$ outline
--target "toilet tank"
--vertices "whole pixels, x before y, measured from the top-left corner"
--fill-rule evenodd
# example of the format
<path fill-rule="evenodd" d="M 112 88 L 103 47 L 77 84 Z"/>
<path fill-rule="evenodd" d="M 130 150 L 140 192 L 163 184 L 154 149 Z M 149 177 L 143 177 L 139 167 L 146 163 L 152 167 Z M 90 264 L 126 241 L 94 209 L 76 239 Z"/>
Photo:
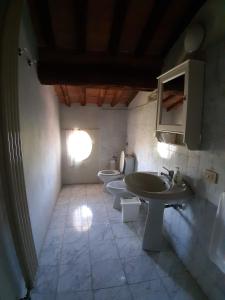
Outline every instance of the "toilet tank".
<path fill-rule="evenodd" d="M 124 174 L 127 175 L 134 172 L 135 166 L 135 157 L 131 155 L 126 155 L 124 161 L 125 162 L 124 169 Z"/>

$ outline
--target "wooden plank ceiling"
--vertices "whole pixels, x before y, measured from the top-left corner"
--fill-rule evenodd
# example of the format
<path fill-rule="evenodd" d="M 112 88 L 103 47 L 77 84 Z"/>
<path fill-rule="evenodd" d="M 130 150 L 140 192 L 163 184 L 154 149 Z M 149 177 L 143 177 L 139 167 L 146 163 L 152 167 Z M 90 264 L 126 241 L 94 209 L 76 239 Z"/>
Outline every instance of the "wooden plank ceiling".
<path fill-rule="evenodd" d="M 104 104 L 109 104 L 113 107 L 119 103 L 128 106 L 130 102 L 134 99 L 138 91 L 134 89 L 130 88 L 116 88 L 112 87 L 108 88 L 104 87 L 95 87 L 97 88 L 80 86 L 68 85 L 55 85 L 55 90 L 60 102 L 65 104 L 69 106 L 74 103 L 80 103 L 83 107 L 87 104 L 97 104 L 100 108 Z"/>
<path fill-rule="evenodd" d="M 28 0 L 31 16 L 37 39 L 39 56 L 37 70 L 41 84 L 54 85 L 60 101 L 68 105 L 74 102 L 78 102 L 82 105 L 89 103 L 95 103 L 100 106 L 104 103 L 109 103 L 113 106 L 119 103 L 129 104 L 139 90 L 152 90 L 156 88 L 156 77 L 160 74 L 164 58 L 179 36 L 202 5 L 206 0 L 78 0 Z"/>

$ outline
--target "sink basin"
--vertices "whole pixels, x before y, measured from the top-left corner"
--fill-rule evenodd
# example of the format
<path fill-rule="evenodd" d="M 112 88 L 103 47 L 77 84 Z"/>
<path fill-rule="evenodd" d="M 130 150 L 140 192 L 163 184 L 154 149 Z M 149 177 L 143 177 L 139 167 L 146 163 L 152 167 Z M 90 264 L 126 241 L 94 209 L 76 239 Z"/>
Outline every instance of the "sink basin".
<path fill-rule="evenodd" d="M 136 172 L 125 176 L 125 182 L 129 191 L 139 196 L 144 198 L 145 200 L 156 199 L 161 200 L 164 202 L 171 202 L 188 197 L 191 195 L 191 191 L 186 184 L 179 186 L 174 185 L 168 182 L 168 180 L 162 176 L 153 175 L 153 174 L 145 172 Z"/>
<path fill-rule="evenodd" d="M 148 202 L 148 213 L 146 218 L 144 236 L 142 245 L 143 249 L 153 251 L 160 251 L 161 249 L 162 233 L 163 217 L 165 206 L 165 204 L 175 204 L 182 200 L 191 196 L 192 192 L 188 186 L 184 183 L 180 186 L 176 186 L 169 182 L 165 176 L 159 176 L 155 174 L 144 172 L 136 172 L 125 176 L 124 180 L 127 186 L 127 190 L 137 195 L 142 198 Z"/>
<path fill-rule="evenodd" d="M 168 191 L 170 189 L 170 185 L 159 176 L 144 172 L 136 172 L 125 176 L 125 182 L 127 186 L 128 190 L 138 195 L 139 196 L 146 198 L 152 198 L 152 197 L 156 198 L 161 195 L 161 193 Z"/>

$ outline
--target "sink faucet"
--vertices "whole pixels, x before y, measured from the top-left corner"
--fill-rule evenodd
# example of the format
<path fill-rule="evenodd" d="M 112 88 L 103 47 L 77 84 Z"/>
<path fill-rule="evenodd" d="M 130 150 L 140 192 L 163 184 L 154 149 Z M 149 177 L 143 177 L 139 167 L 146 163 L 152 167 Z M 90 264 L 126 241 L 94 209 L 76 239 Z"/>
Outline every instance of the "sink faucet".
<path fill-rule="evenodd" d="M 163 166 L 163 170 L 164 168 L 168 173 L 167 174 L 163 172 L 161 172 L 161 175 L 166 176 L 171 183 L 174 175 L 174 171 L 173 170 L 169 170 L 169 169 Z"/>

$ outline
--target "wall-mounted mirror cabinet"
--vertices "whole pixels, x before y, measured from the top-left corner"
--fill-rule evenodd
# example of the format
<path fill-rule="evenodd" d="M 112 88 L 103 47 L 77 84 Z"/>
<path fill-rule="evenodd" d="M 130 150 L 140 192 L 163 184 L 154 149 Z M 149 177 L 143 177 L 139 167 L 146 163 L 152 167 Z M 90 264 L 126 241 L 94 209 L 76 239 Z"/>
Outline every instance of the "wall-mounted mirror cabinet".
<path fill-rule="evenodd" d="M 160 142 L 161 141 L 172 144 L 186 145 L 190 149 L 199 149 L 201 138 L 201 124 L 202 104 L 203 90 L 204 68 L 204 62 L 195 60 L 188 60 L 158 77 L 158 100 L 157 113 L 156 136 Z"/>

